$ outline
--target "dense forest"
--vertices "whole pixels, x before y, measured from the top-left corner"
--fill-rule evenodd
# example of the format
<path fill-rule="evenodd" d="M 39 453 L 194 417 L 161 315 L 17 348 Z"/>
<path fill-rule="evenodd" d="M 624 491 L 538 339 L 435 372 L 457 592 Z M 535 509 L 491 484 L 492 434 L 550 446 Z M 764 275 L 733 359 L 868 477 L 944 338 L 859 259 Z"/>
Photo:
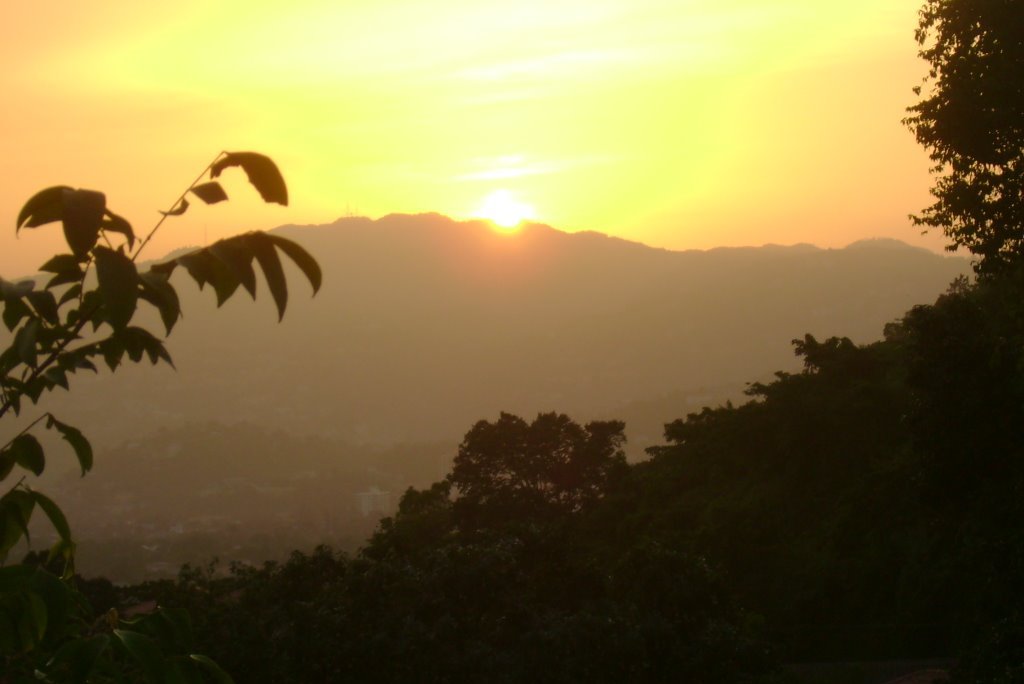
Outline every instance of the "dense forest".
<path fill-rule="evenodd" d="M 976 278 L 958 278 L 935 303 L 916 306 L 885 328 L 882 340 L 862 346 L 845 337 L 793 339 L 804 368 L 748 385 L 749 402 L 705 408 L 667 424 L 663 442 L 639 462 L 626 462 L 622 421 L 580 422 L 556 411 L 525 418 L 507 413 L 471 426 L 453 456 L 447 476 L 426 488 L 410 488 L 359 551 L 350 555 L 323 547 L 260 566 L 185 566 L 176 579 L 125 586 L 73 576 L 66 561 L 73 553 L 33 554 L 0 578 L 0 617 L 45 612 L 32 589 L 14 586 L 25 571 L 62 575 L 91 606 L 68 645 L 49 635 L 45 620 L 37 638 L 21 633 L 23 621 L 0 622 L 0 652 L 12 675 L 0 673 L 0 681 L 26 681 L 35 667 L 79 681 L 176 681 L 179 665 L 165 668 L 160 644 L 200 651 L 217 662 L 202 675 L 251 682 L 526 682 L 805 682 L 791 664 L 818 661 L 949 660 L 954 683 L 1024 682 L 1024 289 L 1024 5 L 1014 0 L 928 0 L 922 12 L 918 38 L 932 74 L 906 122 L 936 162 L 935 203 L 917 218 L 976 256 Z M 123 675 L 93 665 L 109 631 L 123 645 L 109 657 L 127 662 Z M 43 466 L 24 441 L 6 449 L 12 466 Z M 117 325 L 118 299 L 108 296 L 97 315 L 123 336 L 127 318 Z M 196 259 L 191 264 L 220 292 L 224 281 Z M 24 332 L 4 363 L 27 355 Z M 45 498 L 34 499 L 59 528 L 61 519 Z M 36 643 L 57 652 L 49 661 L 31 650 Z M 287 251 L 311 272 L 305 252 Z M 6 305 L 29 295 L 4 291 Z"/>

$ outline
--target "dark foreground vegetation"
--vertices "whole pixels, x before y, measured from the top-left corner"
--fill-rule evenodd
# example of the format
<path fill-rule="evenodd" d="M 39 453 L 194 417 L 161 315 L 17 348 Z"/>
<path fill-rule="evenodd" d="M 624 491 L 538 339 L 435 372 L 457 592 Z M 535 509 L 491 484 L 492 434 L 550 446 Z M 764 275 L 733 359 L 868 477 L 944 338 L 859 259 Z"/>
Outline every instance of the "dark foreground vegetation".
<path fill-rule="evenodd" d="M 958 282 L 932 306 L 919 306 L 885 330 L 885 340 L 861 348 L 844 339 L 795 341 L 805 370 L 750 387 L 751 403 L 707 409 L 666 426 L 667 442 L 645 462 L 627 466 L 621 455 L 621 423 L 576 424 L 564 416 L 544 413 L 531 422 L 509 415 L 475 425 L 465 437 L 446 480 L 405 494 L 397 511 L 354 558 L 324 548 L 259 568 L 185 568 L 177 580 L 122 588 L 116 598 L 122 608 L 149 600 L 190 610 L 201 649 L 244 681 L 784 681 L 778 662 L 961 657 L 958 681 L 1020 681 L 1024 562 L 1024 273 L 1013 273 L 972 286 Z"/>

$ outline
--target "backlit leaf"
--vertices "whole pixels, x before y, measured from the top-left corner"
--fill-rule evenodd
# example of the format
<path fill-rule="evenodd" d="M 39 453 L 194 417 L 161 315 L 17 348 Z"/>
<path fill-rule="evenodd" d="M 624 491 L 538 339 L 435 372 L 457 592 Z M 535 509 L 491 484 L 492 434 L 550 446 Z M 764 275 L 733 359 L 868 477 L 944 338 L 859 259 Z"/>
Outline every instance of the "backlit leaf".
<path fill-rule="evenodd" d="M 294 242 L 276 235 L 268 234 L 268 238 L 294 262 L 306 276 L 312 287 L 315 295 L 320 288 L 322 283 L 322 275 L 320 267 L 312 256 L 303 248 Z"/>
<path fill-rule="evenodd" d="M 97 247 L 95 251 L 95 262 L 100 296 L 106 310 L 109 323 L 116 329 L 123 329 L 132 318 L 137 305 L 139 277 L 134 263 L 123 253 L 104 247 Z"/>
<path fill-rule="evenodd" d="M 189 206 L 188 199 L 182 198 L 180 202 L 171 210 L 166 212 L 162 211 L 158 212 L 166 216 L 179 216 L 185 213 Z"/>
<path fill-rule="evenodd" d="M 216 182 L 209 182 L 191 187 L 191 192 L 207 204 L 213 204 L 229 199 L 223 188 Z"/>
<path fill-rule="evenodd" d="M 31 491 L 31 495 L 34 499 L 36 503 L 43 511 L 50 520 L 57 532 L 64 541 L 71 541 L 71 534 L 70 527 L 65 516 L 56 503 L 41 493 L 36 491 Z"/>
<path fill-rule="evenodd" d="M 163 273 L 151 269 L 138 275 L 143 285 L 143 289 L 140 296 L 158 309 L 168 335 L 180 317 L 180 302 L 175 289 L 169 282 L 168 276 Z"/>
<path fill-rule="evenodd" d="M 10 443 L 9 450 L 13 454 L 16 464 L 32 472 L 37 476 L 41 474 L 45 468 L 45 458 L 43 448 L 32 434 L 21 434 Z"/>
<path fill-rule="evenodd" d="M 63 192 L 73 190 L 68 186 L 54 186 L 41 191 L 28 200 L 19 213 L 16 226 L 18 230 L 22 228 L 32 228 L 52 222 L 59 221 L 63 218 Z"/>
<path fill-rule="evenodd" d="M 217 178 L 226 167 L 239 166 L 245 171 L 250 182 L 257 190 L 265 202 L 272 202 L 284 205 L 288 205 L 288 194 L 284 180 L 277 166 L 270 158 L 258 153 L 250 152 L 235 152 L 226 154 L 211 167 L 211 178 Z"/>
<path fill-rule="evenodd" d="M 19 358 L 27 365 L 34 368 L 37 363 L 37 338 L 40 327 L 40 323 L 38 319 L 30 319 L 15 335 L 13 346 L 17 353 Z"/>
<path fill-rule="evenodd" d="M 93 462 L 93 453 L 91 445 L 80 430 L 58 420 L 51 415 L 48 419 L 47 427 L 55 428 L 73 449 L 80 466 L 83 476 L 92 468 Z"/>
<path fill-rule="evenodd" d="M 254 300 L 256 293 L 256 279 L 254 270 L 252 266 L 253 253 L 243 248 L 242 243 L 237 237 L 216 242 L 208 248 L 209 252 L 231 269 L 236 278 L 249 293 Z"/>
<path fill-rule="evenodd" d="M 118 233 L 124 235 L 127 240 L 129 249 L 133 248 L 135 241 L 135 236 L 132 227 L 128 221 L 122 217 L 109 211 L 105 211 L 105 217 L 101 224 L 102 229 L 105 231 Z"/>
<path fill-rule="evenodd" d="M 247 237 L 264 274 L 265 279 L 276 305 L 279 316 L 279 320 L 283 319 L 288 297 L 286 281 L 279 258 L 274 247 L 274 243 L 263 233 L 250 233 Z"/>
<path fill-rule="evenodd" d="M 63 193 L 63 223 L 65 238 L 73 254 L 80 260 L 84 260 L 97 241 L 106 206 L 104 193 L 94 191 L 65 189 Z"/>

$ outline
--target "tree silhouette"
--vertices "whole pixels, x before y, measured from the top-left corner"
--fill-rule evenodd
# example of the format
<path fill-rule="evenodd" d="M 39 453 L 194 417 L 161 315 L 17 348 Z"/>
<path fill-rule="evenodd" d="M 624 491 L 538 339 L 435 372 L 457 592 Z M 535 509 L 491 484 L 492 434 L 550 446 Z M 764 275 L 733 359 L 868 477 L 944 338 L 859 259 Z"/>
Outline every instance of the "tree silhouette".
<path fill-rule="evenodd" d="M 917 40 L 930 67 L 924 88 L 914 89 L 923 99 L 911 108 L 905 122 L 930 154 L 937 177 L 932 192 L 936 201 L 913 219 L 917 225 L 941 228 L 952 242 L 950 249 L 963 246 L 980 258 L 975 267 L 981 275 L 998 272 L 1018 262 L 1024 251 L 1024 29 L 1024 4 L 1016 0 L 928 0 L 921 12 Z"/>

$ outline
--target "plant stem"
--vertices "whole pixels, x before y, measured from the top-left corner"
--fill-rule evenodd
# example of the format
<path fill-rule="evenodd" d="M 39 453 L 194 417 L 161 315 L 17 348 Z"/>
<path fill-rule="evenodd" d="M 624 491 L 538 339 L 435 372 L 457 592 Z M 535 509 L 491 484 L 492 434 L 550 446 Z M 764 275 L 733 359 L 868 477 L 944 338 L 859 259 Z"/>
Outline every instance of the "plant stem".
<path fill-rule="evenodd" d="M 49 412 L 45 412 L 33 421 L 13 437 L 5 444 L 0 449 L 1 451 L 8 448 L 17 438 L 25 434 L 45 418 L 53 416 Z"/>
<path fill-rule="evenodd" d="M 222 150 L 211 161 L 194 180 L 169 207 L 168 211 L 163 213 L 161 217 L 156 224 L 142 241 L 132 258 L 132 262 L 136 261 L 141 252 L 165 221 L 173 210 L 183 201 L 188 193 L 206 174 L 211 168 L 226 152 Z"/>

